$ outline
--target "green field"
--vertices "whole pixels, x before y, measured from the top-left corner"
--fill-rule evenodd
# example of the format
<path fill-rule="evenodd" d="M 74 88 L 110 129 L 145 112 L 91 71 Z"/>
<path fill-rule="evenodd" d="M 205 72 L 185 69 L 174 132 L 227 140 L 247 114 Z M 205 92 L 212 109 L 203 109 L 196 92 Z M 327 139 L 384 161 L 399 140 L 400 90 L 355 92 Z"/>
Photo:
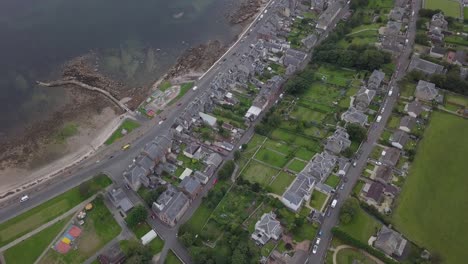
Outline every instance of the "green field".
<path fill-rule="evenodd" d="M 299 172 L 303 170 L 306 165 L 306 163 L 302 161 L 297 159 L 293 159 L 288 165 L 288 169 L 292 170 L 293 171 L 298 173 Z"/>
<path fill-rule="evenodd" d="M 339 228 L 347 233 L 356 239 L 360 240 L 362 242 L 367 244 L 368 240 L 371 236 L 375 235 L 382 225 L 382 224 L 378 222 L 371 216 L 361 209 L 359 209 L 354 218 L 349 224 L 345 225 L 339 225 Z"/>
<path fill-rule="evenodd" d="M 137 238 L 137 239 L 141 239 L 141 237 L 142 237 L 150 231 L 152 230 L 150 226 L 145 222 L 144 222 L 130 228 Z"/>
<path fill-rule="evenodd" d="M 274 151 L 269 150 L 264 148 L 261 148 L 257 153 L 254 158 L 258 160 L 262 161 L 272 166 L 280 168 L 284 167 L 288 161 L 286 157 L 286 156 L 283 155 Z"/>
<path fill-rule="evenodd" d="M 468 19 L 468 7 L 464 7 L 463 11 L 464 13 L 464 19 Z"/>
<path fill-rule="evenodd" d="M 455 104 L 458 105 L 468 107 L 468 98 L 460 95 L 448 94 L 445 97 L 447 103 Z"/>
<path fill-rule="evenodd" d="M 182 263 L 172 250 L 171 249 L 167 255 L 166 259 L 164 263 L 167 264 L 182 264 Z"/>
<path fill-rule="evenodd" d="M 333 174 L 329 176 L 325 182 L 325 184 L 331 186 L 329 187 L 335 188 L 337 187 L 340 181 L 340 177 L 336 175 Z"/>
<path fill-rule="evenodd" d="M 66 218 L 61 220 L 31 237 L 10 248 L 4 252 L 4 256 L 7 263 L 18 263 L 25 264 L 34 263 L 35 261 L 42 253 L 65 226 L 72 217 L 70 216 Z"/>
<path fill-rule="evenodd" d="M 358 262 L 356 263 L 365 264 L 376 264 L 378 263 L 374 261 L 365 255 L 359 250 L 357 250 L 353 248 L 347 248 L 339 251 L 337 255 L 337 263 L 342 264 L 352 264 Z"/>
<path fill-rule="evenodd" d="M 280 172 L 280 173 L 271 184 L 272 192 L 278 195 L 282 195 L 284 192 L 295 178 L 295 176 L 291 174 L 284 172 Z"/>
<path fill-rule="evenodd" d="M 468 150 L 468 121 L 452 115 L 438 112 L 434 112 L 417 151 L 416 157 L 399 198 L 397 202 L 398 206 L 394 212 L 393 218 L 397 228 L 418 245 L 429 249 L 430 252 L 439 253 L 442 257 L 445 263 L 464 263 L 468 257 L 468 253 L 463 246 L 468 236 L 468 203 L 465 202 L 468 191 L 468 180 L 467 176 L 468 166 L 467 158 Z"/>
<path fill-rule="evenodd" d="M 157 254 L 162 251 L 162 250 L 164 246 L 164 242 L 159 236 L 154 239 L 147 245 L 151 250 L 151 251 L 153 254 Z"/>
<path fill-rule="evenodd" d="M 114 238 L 121 232 L 121 228 L 105 205 L 102 198 L 98 197 L 93 202 L 94 208 L 88 212 L 83 229 L 82 233 L 75 243 L 77 250 L 71 250 L 67 253 L 63 255 L 50 248 L 48 251 L 41 260 L 40 263 L 46 264 L 63 263 L 82 263 L 87 259 L 92 256 L 101 248 Z"/>
<path fill-rule="evenodd" d="M 450 16 L 456 18 L 460 18 L 460 3 L 456 1 L 448 0 L 427 0 L 423 2 L 425 3 L 424 8 L 427 9 L 435 10 L 439 9 L 443 11 L 445 16 Z"/>
<path fill-rule="evenodd" d="M 280 152 L 285 155 L 289 154 L 292 150 L 291 149 L 292 147 L 286 143 L 284 142 L 275 141 L 270 139 L 269 139 L 264 143 L 264 147 Z"/>
<path fill-rule="evenodd" d="M 310 206 L 318 210 L 321 210 L 323 206 L 323 205 L 326 201 L 328 196 L 325 194 L 321 192 L 317 191 L 313 191 L 310 202 Z"/>
<path fill-rule="evenodd" d="M 272 177 L 278 173 L 278 170 L 272 168 L 264 165 L 256 161 L 252 160 L 249 164 L 244 170 L 242 174 L 242 177 L 246 180 L 250 181 L 251 182 L 256 182 L 264 186 L 268 185 Z"/>
<path fill-rule="evenodd" d="M 308 109 L 308 108 L 300 106 L 297 106 L 291 114 L 291 116 L 298 120 L 307 121 L 314 121 L 319 123 L 320 122 L 327 116 L 323 113 Z"/>
<path fill-rule="evenodd" d="M 85 183 L 87 186 L 85 192 L 81 191 L 79 186 L 72 189 L 30 210 L 1 224 L 0 225 L 0 246 L 5 245 L 14 240 L 63 214 L 91 196 L 98 191 L 111 184 L 111 180 L 105 175 L 100 175 Z"/>
<path fill-rule="evenodd" d="M 326 82 L 330 84 L 344 87 L 345 86 L 354 78 L 355 73 L 354 71 L 337 68 L 333 66 L 326 65 L 320 67 L 317 72 L 318 75 L 321 76 L 325 77 Z"/>
<path fill-rule="evenodd" d="M 133 120 L 127 119 L 117 128 L 117 129 L 105 142 L 106 145 L 109 145 L 123 137 L 122 130 L 124 129 L 129 133 L 140 126 L 140 124 Z"/>
<path fill-rule="evenodd" d="M 303 147 L 301 148 L 300 148 L 295 152 L 295 156 L 298 158 L 308 161 L 309 160 L 314 156 L 316 152 L 311 151 Z"/>

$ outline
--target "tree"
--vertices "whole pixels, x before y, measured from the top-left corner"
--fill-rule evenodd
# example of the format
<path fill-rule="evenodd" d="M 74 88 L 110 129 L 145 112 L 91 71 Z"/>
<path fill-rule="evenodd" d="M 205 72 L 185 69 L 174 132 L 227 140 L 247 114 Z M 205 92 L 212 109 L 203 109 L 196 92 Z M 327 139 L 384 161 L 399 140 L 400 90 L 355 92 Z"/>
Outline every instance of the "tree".
<path fill-rule="evenodd" d="M 341 208 L 339 216 L 340 220 L 341 223 L 345 224 L 349 224 L 353 219 L 359 209 L 359 203 L 356 199 L 352 198 L 350 198 L 346 200 Z"/>
<path fill-rule="evenodd" d="M 238 161 L 237 160 L 241 157 L 241 154 L 239 150 L 236 150 L 234 153 L 234 160 Z"/>
<path fill-rule="evenodd" d="M 145 207 L 141 205 L 138 205 L 130 211 L 130 212 L 127 216 L 126 220 L 127 224 L 131 227 L 135 227 L 136 226 L 142 222 L 145 221 L 148 215 L 148 213 Z"/>
<path fill-rule="evenodd" d="M 125 254 L 127 258 L 125 262 L 127 264 L 137 264 L 142 263 L 142 264 L 146 263 L 150 263 L 153 255 L 150 248 L 142 245 L 139 241 L 135 240 L 127 240 L 128 243 L 126 247 L 122 247 L 122 250 Z"/>
<path fill-rule="evenodd" d="M 366 137 L 367 132 L 365 128 L 357 124 L 349 124 L 346 129 L 348 134 L 349 134 L 350 138 L 351 141 L 361 143 Z"/>
<path fill-rule="evenodd" d="M 343 154 L 343 156 L 347 158 L 351 158 L 354 154 L 353 150 L 349 147 L 345 149 L 342 154 Z"/>
<path fill-rule="evenodd" d="M 424 32 L 418 32 L 415 37 L 415 43 L 422 45 L 428 45 L 428 38 L 426 33 Z"/>
<path fill-rule="evenodd" d="M 160 186 L 155 190 L 153 190 L 144 194 L 143 195 L 143 199 L 149 207 L 150 206 L 152 205 L 154 201 L 156 201 L 159 196 L 166 190 L 166 187 L 164 186 Z"/>
<path fill-rule="evenodd" d="M 235 168 L 235 164 L 234 161 L 230 160 L 229 160 L 225 162 L 225 163 L 218 172 L 218 176 L 220 180 L 229 178 L 232 174 Z"/>

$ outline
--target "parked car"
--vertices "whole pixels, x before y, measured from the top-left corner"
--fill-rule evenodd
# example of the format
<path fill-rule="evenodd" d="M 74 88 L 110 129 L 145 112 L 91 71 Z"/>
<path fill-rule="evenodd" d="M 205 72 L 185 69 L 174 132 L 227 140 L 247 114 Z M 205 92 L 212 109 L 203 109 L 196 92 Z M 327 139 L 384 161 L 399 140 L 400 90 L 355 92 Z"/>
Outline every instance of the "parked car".
<path fill-rule="evenodd" d="M 25 195 L 21 197 L 20 200 L 21 203 L 26 201 L 29 200 L 29 196 L 27 195 Z"/>
<path fill-rule="evenodd" d="M 316 241 L 316 245 L 319 245 L 321 240 L 321 238 L 317 238 Z"/>
<path fill-rule="evenodd" d="M 315 245 L 314 244 L 313 251 L 312 250 L 313 254 L 316 254 L 318 249 L 318 247 L 319 246 Z"/>

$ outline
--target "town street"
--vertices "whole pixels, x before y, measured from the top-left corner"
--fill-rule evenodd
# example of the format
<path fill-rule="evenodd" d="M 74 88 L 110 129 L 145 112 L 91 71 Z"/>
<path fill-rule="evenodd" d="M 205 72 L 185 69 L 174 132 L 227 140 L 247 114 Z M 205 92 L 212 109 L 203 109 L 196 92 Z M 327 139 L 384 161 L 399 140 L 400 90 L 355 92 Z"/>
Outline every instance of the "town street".
<path fill-rule="evenodd" d="M 387 122 L 398 99 L 399 89 L 395 83 L 405 75 L 415 38 L 416 30 L 416 18 L 421 5 L 421 0 L 414 0 L 412 4 L 412 9 L 415 13 L 409 25 L 407 38 L 409 39 L 405 48 L 399 57 L 396 70 L 389 83 L 389 88 L 393 87 L 393 96 L 387 96 L 382 106 L 385 106 L 385 111 L 381 113 L 382 119 L 379 123 L 375 123 L 371 124 L 368 134 L 367 141 L 363 143 L 358 153 L 358 157 L 356 160 L 356 167 L 351 167 L 345 176 L 349 179 L 343 190 L 336 192 L 340 194 L 337 205 L 334 209 L 329 208 L 330 212 L 330 216 L 324 219 L 320 229 L 322 233 L 322 244 L 319 246 L 316 254 L 310 254 L 308 263 L 323 263 L 332 238 L 331 229 L 338 224 L 339 214 L 340 207 L 343 203 L 350 195 L 355 184 L 358 180 L 367 162 L 367 160 L 375 144 L 378 140 L 384 129 Z"/>

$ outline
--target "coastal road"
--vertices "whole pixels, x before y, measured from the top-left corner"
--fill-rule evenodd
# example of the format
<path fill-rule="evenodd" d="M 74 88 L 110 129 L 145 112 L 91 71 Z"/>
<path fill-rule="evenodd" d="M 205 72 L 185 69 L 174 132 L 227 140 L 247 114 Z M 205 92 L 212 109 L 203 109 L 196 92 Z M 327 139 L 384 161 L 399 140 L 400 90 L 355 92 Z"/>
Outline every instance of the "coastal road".
<path fill-rule="evenodd" d="M 332 238 L 331 229 L 339 223 L 339 211 L 343 203 L 350 195 L 354 186 L 358 180 L 367 162 L 369 156 L 375 144 L 378 140 L 384 129 L 387 122 L 398 99 L 399 88 L 395 83 L 405 75 L 414 42 L 416 31 L 416 18 L 421 5 L 421 0 L 414 0 L 411 4 L 415 14 L 410 22 L 407 35 L 408 42 L 404 49 L 400 54 L 397 60 L 397 68 L 389 83 L 389 87 L 393 89 L 393 96 L 387 96 L 381 107 L 385 106 L 385 111 L 381 114 L 382 118 L 380 122 L 372 124 L 368 132 L 368 136 L 367 141 L 362 144 L 359 157 L 356 161 L 356 167 L 351 167 L 346 176 L 349 180 L 345 185 L 343 190 L 338 191 L 339 195 L 338 203 L 334 209 L 329 208 L 330 212 L 330 216 L 324 218 L 321 226 L 322 238 L 322 242 L 319 246 L 316 254 L 311 253 L 308 260 L 309 264 L 324 263 L 326 254 Z"/>

